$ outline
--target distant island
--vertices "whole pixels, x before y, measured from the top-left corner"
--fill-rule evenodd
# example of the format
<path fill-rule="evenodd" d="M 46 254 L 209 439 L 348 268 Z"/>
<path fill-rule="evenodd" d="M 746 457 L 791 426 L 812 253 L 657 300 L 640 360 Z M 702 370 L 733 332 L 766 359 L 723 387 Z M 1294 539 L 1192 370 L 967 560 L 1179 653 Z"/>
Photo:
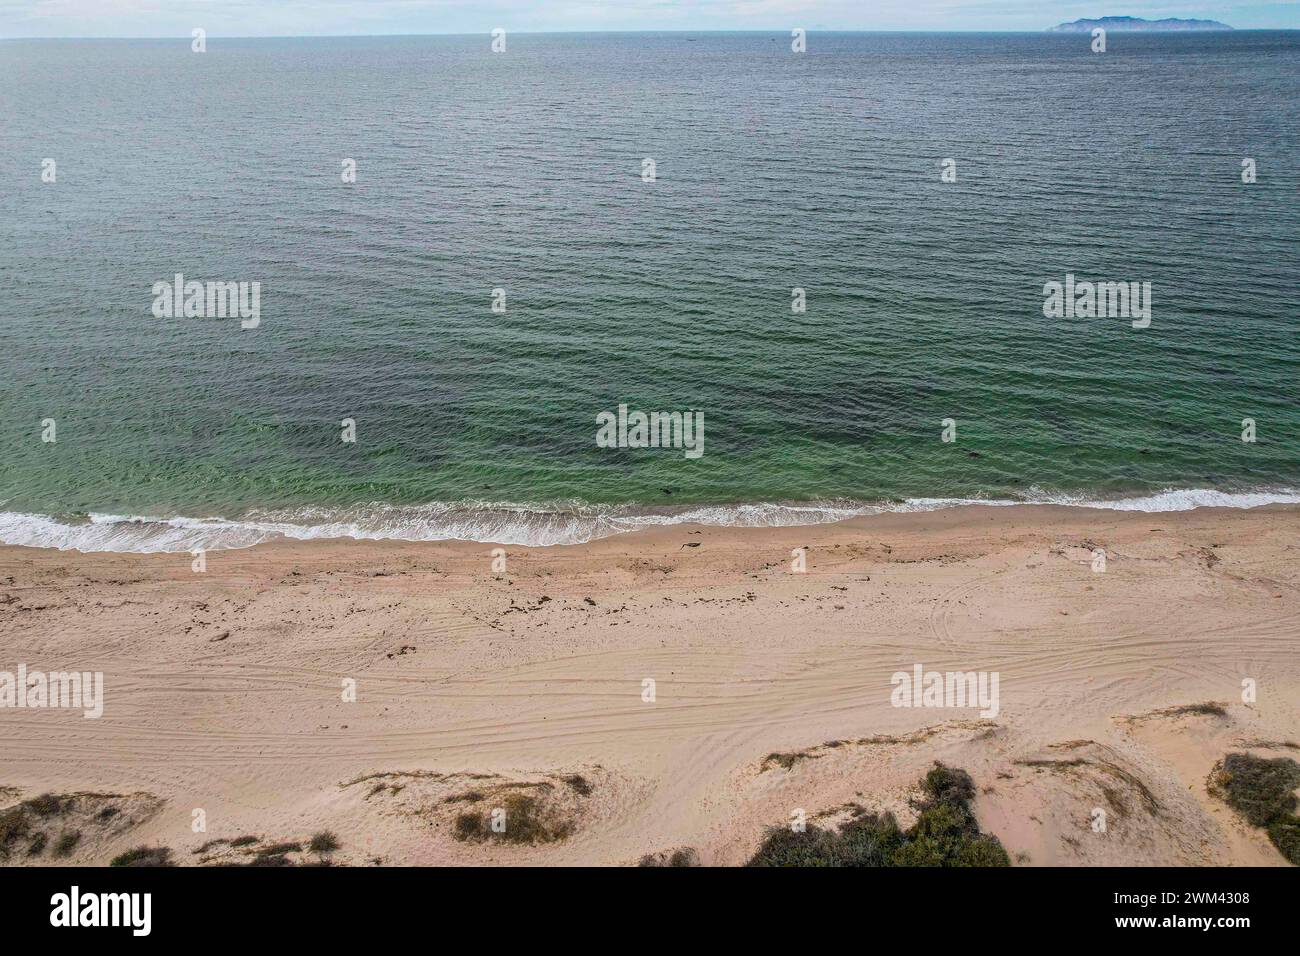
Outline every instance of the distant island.
<path fill-rule="evenodd" d="M 1234 28 L 1218 21 L 1210 20 L 1170 18 L 1158 20 L 1150 20 L 1126 16 L 1109 16 L 1096 19 L 1080 19 L 1070 23 L 1065 23 L 1049 28 L 1047 32 L 1083 32 L 1090 33 L 1093 29 L 1101 28 L 1111 32 L 1197 31 L 1229 31 Z"/>

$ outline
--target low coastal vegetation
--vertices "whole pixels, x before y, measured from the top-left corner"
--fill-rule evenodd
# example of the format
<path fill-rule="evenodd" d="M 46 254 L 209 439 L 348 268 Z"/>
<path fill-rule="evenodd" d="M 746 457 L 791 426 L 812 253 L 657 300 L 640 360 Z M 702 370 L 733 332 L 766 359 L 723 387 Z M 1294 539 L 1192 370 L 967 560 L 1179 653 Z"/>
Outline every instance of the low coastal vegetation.
<path fill-rule="evenodd" d="M 1151 817 L 1161 816 L 1164 809 L 1150 788 L 1137 775 L 1120 764 L 1113 750 L 1098 744 L 1094 741 L 1081 739 L 1052 744 L 1049 749 L 1059 752 L 1086 753 L 1086 756 L 1023 758 L 1014 761 L 1015 765 L 1029 768 L 1037 772 L 1068 774 L 1092 781 L 1111 810 L 1120 818 L 1128 817 L 1136 808 Z"/>
<path fill-rule="evenodd" d="M 387 770 L 363 775 L 339 784 L 339 788 L 364 787 L 364 803 L 383 805 L 383 812 L 418 818 L 461 843 L 506 845 L 514 847 L 557 843 L 573 835 L 589 813 L 589 801 L 607 776 L 602 766 L 596 765 L 582 768 L 582 773 L 539 773 L 531 779 L 512 779 L 500 774 L 424 770 Z"/>
<path fill-rule="evenodd" d="M 341 848 L 341 842 L 333 831 L 323 830 L 315 833 L 308 840 L 282 840 L 267 842 L 260 837 L 252 835 L 209 840 L 191 852 L 200 857 L 199 865 L 225 867 L 265 867 L 328 866 L 332 864 L 326 856 Z M 303 859 L 302 854 L 309 851 L 316 857 Z"/>
<path fill-rule="evenodd" d="M 340 840 L 332 831 L 324 830 L 314 834 L 307 840 L 284 840 L 266 842 L 260 837 L 252 835 L 208 840 L 190 852 L 199 858 L 198 864 L 204 866 L 233 867 L 259 867 L 330 866 L 327 855 L 341 848 Z M 174 866 L 171 848 L 140 846 L 119 855 L 111 861 L 110 866 Z M 306 851 L 313 853 L 316 858 L 301 858 Z"/>
<path fill-rule="evenodd" d="M 332 831 L 327 830 L 318 832 L 311 837 L 308 847 L 313 853 L 320 854 L 330 853 L 340 848 L 340 844 L 336 835 Z"/>
<path fill-rule="evenodd" d="M 1130 724 L 1159 718 L 1173 718 L 1187 716 L 1197 716 L 1221 718 L 1228 718 L 1229 714 L 1225 703 L 1214 701 L 1203 702 L 1179 705 L 1154 710 L 1139 714 L 1127 715 L 1118 719 Z"/>
<path fill-rule="evenodd" d="M 835 831 L 810 825 L 800 833 L 786 826 L 769 828 L 764 841 L 747 865 L 762 867 L 809 866 L 813 867 L 1010 866 L 1009 857 L 997 837 L 981 832 L 969 805 L 975 794 L 974 783 L 967 772 L 936 763 L 921 782 L 923 796 L 916 804 L 918 816 L 911 828 L 902 831 L 892 814 L 860 814 Z"/>
<path fill-rule="evenodd" d="M 174 865 L 171 858 L 171 849 L 164 847 L 141 846 L 125 852 L 113 858 L 110 863 L 110 867 L 165 867 Z"/>
<path fill-rule="evenodd" d="M 161 801 L 148 794 L 119 794 L 87 792 L 63 793 L 44 793 L 0 809 L 0 861 L 9 862 L 41 857 L 47 853 L 56 858 L 66 859 L 88 842 L 114 838 L 150 816 L 161 806 Z M 1 796 L 16 797 L 19 791 L 13 788 L 2 788 Z"/>
<path fill-rule="evenodd" d="M 70 830 L 62 833 L 56 842 L 53 851 L 53 855 L 60 858 L 69 857 L 81 839 L 81 834 L 79 830 Z"/>
<path fill-rule="evenodd" d="M 344 783 L 341 787 L 365 786 L 365 802 L 381 802 L 389 813 L 413 816 L 430 824 L 462 843 L 523 847 L 557 843 L 576 833 L 588 813 L 589 801 L 606 775 L 598 764 L 580 772 L 550 773 L 529 779 L 511 779 L 495 773 L 397 771 L 369 774 Z"/>
<path fill-rule="evenodd" d="M 0 858 L 8 859 L 22 841 L 26 841 L 26 853 L 31 857 L 43 852 L 49 840 L 44 828 L 47 822 L 63 815 L 73 799 L 71 795 L 55 795 L 47 793 L 24 801 L 0 811 Z"/>
<path fill-rule="evenodd" d="M 292 853 L 299 853 L 303 850 L 301 843 L 294 841 L 284 841 L 262 847 L 254 851 L 256 856 L 264 858 L 269 857 L 282 857 Z"/>
<path fill-rule="evenodd" d="M 457 814 L 452 830 L 457 839 L 467 842 L 499 842 L 530 845 L 555 842 L 567 838 L 574 829 L 573 823 L 558 813 L 555 808 L 538 796 L 531 793 L 514 792 L 502 795 L 498 806 L 482 810 L 470 810 Z"/>
<path fill-rule="evenodd" d="M 246 835 L 231 839 L 220 838 L 207 841 L 191 852 L 196 855 L 206 855 L 225 847 L 239 848 L 251 846 L 261 842 L 259 837 L 251 835 Z"/>
<path fill-rule="evenodd" d="M 888 735 L 880 734 L 868 737 L 836 739 L 798 751 L 769 753 L 763 760 L 759 768 L 762 773 L 776 767 L 789 771 L 801 761 L 817 759 L 841 748 L 855 747 L 910 746 L 922 743 L 936 736 L 949 732 L 975 731 L 979 736 L 988 736 L 996 731 L 996 725 L 986 720 L 955 720 L 926 727 L 900 735 Z"/>
<path fill-rule="evenodd" d="M 694 867 L 700 865 L 696 851 L 688 846 L 670 851 L 663 851 L 652 854 L 647 854 L 640 859 L 637 865 L 641 867 Z"/>
<path fill-rule="evenodd" d="M 775 765 L 789 771 L 799 760 L 814 759 L 821 755 L 814 754 L 809 750 L 790 752 L 774 752 L 767 755 L 762 762 L 760 770 L 764 771 Z"/>
<path fill-rule="evenodd" d="M 1230 753 L 1211 772 L 1208 788 L 1211 793 L 1223 800 L 1253 826 L 1263 828 L 1276 848 L 1291 864 L 1300 865 L 1300 817 L 1296 813 L 1298 800 L 1295 791 L 1300 785 L 1300 766 L 1294 759 L 1284 757 L 1268 759 L 1245 753 Z"/>

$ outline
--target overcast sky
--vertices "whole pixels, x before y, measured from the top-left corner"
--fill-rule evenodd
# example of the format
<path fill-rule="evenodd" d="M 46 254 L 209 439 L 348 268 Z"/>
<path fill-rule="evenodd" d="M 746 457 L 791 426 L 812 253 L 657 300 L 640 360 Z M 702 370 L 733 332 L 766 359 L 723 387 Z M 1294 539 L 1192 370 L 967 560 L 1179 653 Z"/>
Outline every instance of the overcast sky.
<path fill-rule="evenodd" d="M 326 35 L 437 33 L 485 33 L 498 26 L 517 31 L 665 30 L 787 30 L 791 28 L 857 30 L 1040 30 L 1064 20 L 1107 15 L 1217 19 L 1239 28 L 1300 28 L 1300 0 L 1276 0 L 1270 3 L 1238 3 L 1213 0 L 1137 0 L 1067 2 L 1055 0 L 711 0 L 0 0 L 0 37 L 37 36 L 186 36 L 194 26 L 204 27 L 211 36 Z"/>

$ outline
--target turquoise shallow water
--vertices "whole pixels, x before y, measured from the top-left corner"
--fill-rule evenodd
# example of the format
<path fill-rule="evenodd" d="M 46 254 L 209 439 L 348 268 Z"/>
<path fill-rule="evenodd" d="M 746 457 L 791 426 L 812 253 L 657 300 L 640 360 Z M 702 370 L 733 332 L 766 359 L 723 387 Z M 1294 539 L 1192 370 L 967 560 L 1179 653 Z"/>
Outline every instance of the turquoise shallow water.
<path fill-rule="evenodd" d="M 194 55 L 186 41 L 0 41 L 0 541 L 94 548 L 178 548 L 327 533 L 533 541 L 575 540 L 685 515 L 724 522 L 814 521 L 872 507 L 928 507 L 951 499 L 1128 501 L 1135 508 L 1270 499 L 1214 497 L 1218 493 L 1287 496 L 1300 485 L 1300 33 L 1243 32 L 1202 36 L 1111 36 L 1107 54 L 1091 54 L 1086 38 L 1050 35 L 812 34 L 807 55 L 790 54 L 787 37 L 762 34 L 511 35 L 506 54 L 491 54 L 486 36 L 218 41 Z M 246 331 L 235 318 L 155 318 L 151 286 L 180 272 L 193 279 L 261 282 L 261 326 Z M 646 411 L 703 411 L 706 453 L 596 447 L 596 414 L 623 404 Z M 1135 330 L 1126 318 L 1044 318 L 1043 283 L 1078 278 L 1152 283 L 1152 325 Z M 1242 157 L 1257 160 L 1258 182 L 1241 183 Z M 791 288 L 806 289 L 807 312 L 791 313 Z M 44 157 L 57 159 L 57 182 L 40 182 Z M 357 442 L 340 442 L 341 419 L 356 420 Z M 340 181 L 342 159 L 356 159 L 357 182 Z M 943 158 L 956 159 L 957 182 L 940 181 Z M 1255 419 L 1258 441 L 1241 442 L 1242 418 Z M 944 418 L 957 421 L 957 441 L 940 441 Z M 57 442 L 41 442 L 43 419 L 56 421 Z M 492 312 L 492 289 L 505 289 L 506 313 Z M 656 181 L 642 181 L 644 158 L 656 160 Z"/>

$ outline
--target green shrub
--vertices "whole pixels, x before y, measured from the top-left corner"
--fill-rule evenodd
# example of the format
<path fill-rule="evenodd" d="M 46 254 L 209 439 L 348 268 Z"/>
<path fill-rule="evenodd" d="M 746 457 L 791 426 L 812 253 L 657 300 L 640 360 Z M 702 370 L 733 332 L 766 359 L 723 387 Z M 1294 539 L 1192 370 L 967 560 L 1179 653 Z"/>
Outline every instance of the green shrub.
<path fill-rule="evenodd" d="M 331 852 L 339 849 L 340 844 L 335 834 L 331 831 L 319 831 L 311 837 L 309 844 L 309 849 L 313 852 L 318 854 Z"/>
<path fill-rule="evenodd" d="M 887 865 L 901 867 L 943 867 L 946 863 L 946 856 L 943 845 L 931 838 L 921 837 L 907 842 L 894 853 Z"/>
<path fill-rule="evenodd" d="M 946 866 L 1010 866 L 1009 858 L 997 837 L 981 833 L 968 805 L 975 793 L 974 783 L 965 771 L 936 764 L 921 782 L 925 796 L 919 801 L 917 821 L 906 831 L 901 830 L 892 814 L 861 815 L 834 831 L 812 826 L 799 834 L 788 827 L 770 827 L 761 846 L 749 862 L 749 866 L 883 867 Z"/>
<path fill-rule="evenodd" d="M 1246 753 L 1227 754 L 1221 763 L 1216 782 L 1226 802 L 1241 814 L 1254 826 L 1265 827 L 1278 816 L 1294 814 L 1298 801 L 1293 790 L 1300 785 L 1300 765 L 1290 758 L 1263 759 Z"/>
<path fill-rule="evenodd" d="M 963 841 L 956 851 L 951 865 L 963 867 L 1010 867 L 1010 860 L 1005 849 L 996 837 L 986 834 L 981 834 L 970 839 Z"/>
<path fill-rule="evenodd" d="M 964 805 L 975 796 L 975 788 L 971 777 L 964 770 L 949 768 L 936 762 L 935 767 L 928 771 L 922 785 L 932 802 Z"/>
<path fill-rule="evenodd" d="M 945 843 L 957 839 L 970 832 L 978 832 L 977 826 L 963 804 L 937 803 L 921 810 L 911 832 L 913 838 L 930 839 L 938 843 Z"/>
<path fill-rule="evenodd" d="M 1270 840 L 1289 862 L 1300 866 L 1300 816 L 1296 816 L 1297 800 L 1295 790 L 1300 784 L 1300 764 L 1290 758 L 1265 759 L 1246 753 L 1227 754 L 1211 775 L 1210 790 L 1226 802 L 1253 826 L 1265 828 Z"/>
<path fill-rule="evenodd" d="M 1300 817 L 1292 816 L 1288 818 L 1280 818 L 1270 823 L 1267 830 L 1270 839 L 1286 859 L 1293 864 L 1300 866 Z"/>
<path fill-rule="evenodd" d="M 39 816 L 46 817 L 63 813 L 71 801 L 71 796 L 57 796 L 50 793 L 46 793 L 25 801 L 22 805 L 27 807 Z"/>
<path fill-rule="evenodd" d="M 171 849 L 163 847 L 153 847 L 141 846 L 119 855 L 110 862 L 110 866 L 117 867 L 161 867 L 173 865 L 171 859 Z"/>
<path fill-rule="evenodd" d="M 0 811 L 0 856 L 7 857 L 12 844 L 27 834 L 30 828 L 23 806 L 19 805 Z"/>
<path fill-rule="evenodd" d="M 77 830 L 73 830 L 62 833 L 56 842 L 53 851 L 54 856 L 59 857 L 66 857 L 70 855 L 81 839 L 81 833 Z"/>

